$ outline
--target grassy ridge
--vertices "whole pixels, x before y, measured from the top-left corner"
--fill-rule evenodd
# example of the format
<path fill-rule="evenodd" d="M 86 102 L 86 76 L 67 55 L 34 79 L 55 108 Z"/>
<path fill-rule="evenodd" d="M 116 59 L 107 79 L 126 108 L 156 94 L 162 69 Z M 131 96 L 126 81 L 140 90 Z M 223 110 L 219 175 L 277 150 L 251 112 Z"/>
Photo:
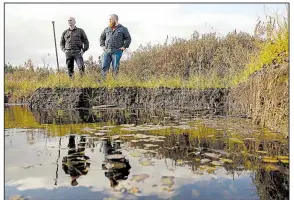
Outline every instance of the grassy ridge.
<path fill-rule="evenodd" d="M 121 64 L 120 76 L 115 80 L 110 76 L 103 82 L 97 82 L 101 80 L 99 63 L 95 62 L 91 56 L 86 62 L 86 76 L 80 77 L 76 71 L 76 77 L 72 80 L 67 77 L 65 68 L 58 75 L 55 71 L 42 68 L 35 68 L 31 60 L 27 61 L 24 66 L 16 67 L 5 65 L 5 93 L 12 93 L 12 100 L 19 100 L 27 98 L 39 87 L 106 87 L 110 88 L 115 87 L 174 87 L 178 88 L 185 87 L 199 89 L 233 87 L 248 80 L 251 75 L 273 62 L 282 63 L 289 54 L 289 40 L 288 21 L 285 19 L 268 17 L 267 21 L 258 24 L 256 28 L 256 34 L 253 36 L 246 33 L 233 31 L 224 37 L 219 37 L 214 33 L 200 35 L 196 30 L 190 40 L 175 38 L 171 41 L 171 44 L 159 45 L 150 45 L 142 46 L 137 50 L 127 55 L 128 59 Z M 288 82 L 288 74 L 278 78 L 282 81 Z"/>

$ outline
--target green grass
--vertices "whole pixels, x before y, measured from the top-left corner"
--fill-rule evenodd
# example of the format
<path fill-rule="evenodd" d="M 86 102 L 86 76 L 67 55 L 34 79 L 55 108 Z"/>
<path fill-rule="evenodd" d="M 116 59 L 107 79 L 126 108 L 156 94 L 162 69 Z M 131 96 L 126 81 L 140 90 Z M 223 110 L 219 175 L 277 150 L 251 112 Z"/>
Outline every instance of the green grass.
<path fill-rule="evenodd" d="M 38 73 L 33 74 L 21 72 L 15 72 L 12 74 L 7 74 L 5 77 L 5 93 L 13 93 L 13 100 L 18 100 L 23 98 L 27 98 L 37 89 L 41 87 L 46 88 L 93 88 L 104 87 L 108 88 L 123 87 L 132 87 L 155 88 L 161 87 L 178 88 L 192 88 L 197 89 L 214 88 L 218 88 L 225 87 L 225 84 L 220 81 L 216 76 L 207 77 L 205 76 L 193 76 L 188 80 L 184 80 L 179 77 L 152 77 L 147 80 L 140 80 L 140 81 L 135 78 L 129 77 L 122 75 L 118 76 L 115 80 L 112 76 L 108 76 L 105 81 L 97 82 L 102 79 L 97 75 L 95 76 L 89 73 L 83 76 L 77 74 L 73 80 L 69 78 L 66 73 L 60 73 L 59 76 L 56 72 L 43 77 L 39 77 Z"/>
<path fill-rule="evenodd" d="M 260 70 L 270 64 L 274 61 L 278 64 L 282 64 L 285 58 L 289 57 L 289 27 L 287 18 L 282 17 L 277 15 L 275 16 L 268 16 L 268 20 L 265 22 L 267 39 L 266 37 L 265 42 L 258 43 L 255 45 L 259 46 L 260 51 L 256 55 L 252 55 L 249 63 L 247 63 L 246 67 L 238 73 L 233 76 L 230 85 L 234 86 L 240 83 L 244 82 L 254 73 Z M 288 82 L 288 76 L 284 76 L 279 80 L 282 82 Z"/>
<path fill-rule="evenodd" d="M 285 57 L 289 57 L 289 38 L 288 21 L 284 18 L 277 16 L 269 17 L 262 28 L 266 28 L 266 39 L 246 35 L 245 33 L 229 33 L 225 38 L 216 38 L 214 34 L 209 34 L 204 37 L 195 40 L 175 41 L 172 45 L 166 46 L 157 45 L 144 47 L 133 53 L 129 60 L 122 63 L 120 74 L 118 78 L 114 80 L 110 75 L 104 82 L 98 82 L 101 78 L 95 62 L 90 59 L 84 63 L 93 63 L 86 67 L 86 73 L 82 78 L 77 71 L 74 79 L 69 79 L 64 68 L 60 74 L 53 71 L 47 71 L 42 69 L 33 70 L 32 60 L 28 60 L 27 66 L 13 69 L 11 66 L 5 65 L 5 75 L 5 93 L 12 93 L 12 100 L 27 99 L 35 90 L 41 87 L 56 88 L 91 88 L 104 87 L 108 88 L 123 87 L 133 87 L 156 88 L 160 87 L 204 89 L 211 88 L 224 88 L 233 87 L 239 84 L 247 81 L 250 76 L 275 60 L 278 63 L 282 63 Z M 189 74 L 189 77 L 184 78 L 184 72 L 191 63 L 191 70 L 195 71 Z M 288 76 L 284 75 L 278 78 L 279 82 L 283 83 L 288 82 Z M 153 72 L 148 75 L 148 71 Z"/>

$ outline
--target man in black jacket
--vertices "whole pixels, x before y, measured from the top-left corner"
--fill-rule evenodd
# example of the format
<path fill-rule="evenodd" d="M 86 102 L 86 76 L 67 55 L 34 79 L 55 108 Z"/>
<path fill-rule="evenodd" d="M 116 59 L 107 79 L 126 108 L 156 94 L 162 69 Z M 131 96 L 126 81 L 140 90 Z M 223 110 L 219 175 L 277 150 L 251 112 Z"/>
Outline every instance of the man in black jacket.
<path fill-rule="evenodd" d="M 76 22 L 74 18 L 70 17 L 68 21 L 69 27 L 69 28 L 65 30 L 62 34 L 60 44 L 62 51 L 65 52 L 66 56 L 66 62 L 68 70 L 69 77 L 72 77 L 74 74 L 74 62 L 75 60 L 77 64 L 81 75 L 84 73 L 84 66 L 83 53 L 87 51 L 89 48 L 89 42 L 84 30 L 75 26 Z"/>

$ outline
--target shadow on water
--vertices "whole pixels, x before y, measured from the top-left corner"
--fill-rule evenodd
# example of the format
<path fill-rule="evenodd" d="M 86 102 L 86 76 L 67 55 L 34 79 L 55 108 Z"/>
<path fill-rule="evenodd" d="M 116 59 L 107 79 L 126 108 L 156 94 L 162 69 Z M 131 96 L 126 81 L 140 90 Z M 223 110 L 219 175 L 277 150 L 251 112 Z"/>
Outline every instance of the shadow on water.
<path fill-rule="evenodd" d="M 10 106 L 5 108 L 5 198 L 7 199 L 16 194 L 15 199 L 67 199 L 195 199 L 289 199 L 289 157 L 288 140 L 277 134 L 253 125 L 245 119 L 215 117 L 199 118 L 199 112 L 164 111 L 148 112 L 140 110 L 83 110 L 30 112 L 26 106 Z M 61 157 L 63 162 L 58 162 Z"/>

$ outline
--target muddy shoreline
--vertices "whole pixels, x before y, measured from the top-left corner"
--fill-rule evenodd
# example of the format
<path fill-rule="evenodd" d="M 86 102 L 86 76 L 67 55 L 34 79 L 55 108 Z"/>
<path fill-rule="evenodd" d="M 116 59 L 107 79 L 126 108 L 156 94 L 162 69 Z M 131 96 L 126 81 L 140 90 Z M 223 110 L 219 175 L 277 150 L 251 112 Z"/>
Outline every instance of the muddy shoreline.
<path fill-rule="evenodd" d="M 29 101 L 30 108 L 35 109 L 64 109 L 87 108 L 94 108 L 105 105 L 123 108 L 150 109 L 150 110 L 165 109 L 173 110 L 178 109 L 209 110 L 213 110 L 214 114 L 219 115 L 226 115 L 227 107 L 227 98 L 229 93 L 229 89 L 216 89 L 198 90 L 182 88 L 183 89 L 167 88 L 138 88 L 132 87 L 126 88 L 120 87 L 122 88 L 114 88 L 110 89 L 104 88 L 39 88 L 32 96 Z"/>
<path fill-rule="evenodd" d="M 254 74 L 245 82 L 238 85 L 233 88 L 213 89 L 208 89 L 200 90 L 184 88 L 138 88 L 134 87 L 106 88 L 39 88 L 31 97 L 28 101 L 29 105 L 33 110 L 48 109 L 65 109 L 88 108 L 94 108 L 103 105 L 109 105 L 121 108 L 131 108 L 149 110 L 156 110 L 160 109 L 169 110 L 198 110 L 205 111 L 211 115 L 251 118 L 253 123 L 280 133 L 286 136 L 289 135 L 289 84 L 287 80 L 289 72 L 289 62 L 277 65 L 271 64 Z"/>

